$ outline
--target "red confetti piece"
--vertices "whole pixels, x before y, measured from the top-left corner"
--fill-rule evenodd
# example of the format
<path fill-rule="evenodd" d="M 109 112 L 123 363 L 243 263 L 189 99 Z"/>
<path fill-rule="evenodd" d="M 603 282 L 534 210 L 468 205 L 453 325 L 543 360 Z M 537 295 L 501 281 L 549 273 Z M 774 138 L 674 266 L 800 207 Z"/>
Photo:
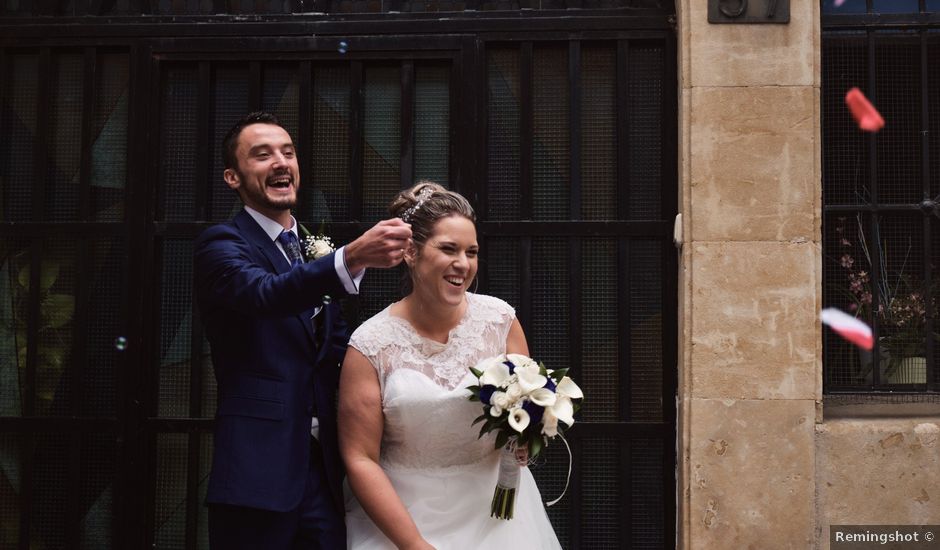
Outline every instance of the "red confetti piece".
<path fill-rule="evenodd" d="M 867 350 L 872 350 L 874 343 L 873 334 L 871 328 L 862 321 L 835 308 L 828 308 L 821 311 L 820 318 L 823 323 L 827 325 L 846 340 L 855 344 L 861 348 Z"/>
<path fill-rule="evenodd" d="M 885 124 L 884 120 L 880 114 L 859 89 L 854 87 L 847 92 L 845 100 L 853 116 L 862 130 L 870 132 L 876 132 L 883 128 Z"/>

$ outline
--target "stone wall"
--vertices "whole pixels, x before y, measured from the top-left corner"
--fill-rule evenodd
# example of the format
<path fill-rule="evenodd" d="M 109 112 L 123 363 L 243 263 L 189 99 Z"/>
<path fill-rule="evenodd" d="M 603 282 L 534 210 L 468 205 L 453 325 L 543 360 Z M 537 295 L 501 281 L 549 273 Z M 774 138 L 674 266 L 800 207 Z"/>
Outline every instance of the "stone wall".
<path fill-rule="evenodd" d="M 828 548 L 829 524 L 940 524 L 940 404 L 839 404 L 821 394 L 821 328 L 816 317 L 821 305 L 821 199 L 819 90 L 820 76 L 820 17 L 818 0 L 792 0 L 789 25 L 709 25 L 706 0 L 678 0 L 680 68 L 680 207 L 684 220 L 680 274 L 679 455 L 678 548 L 793 549 Z"/>
<path fill-rule="evenodd" d="M 791 19 L 788 25 L 709 25 L 706 0 L 681 0 L 677 3 L 680 65 L 680 136 L 681 210 L 684 220 L 680 277 L 679 458 L 680 462 L 678 547 L 683 548 L 812 548 L 815 533 L 815 473 L 814 426 L 821 397 L 821 344 L 817 317 L 821 295 L 819 123 L 819 0 L 791 0 Z"/>

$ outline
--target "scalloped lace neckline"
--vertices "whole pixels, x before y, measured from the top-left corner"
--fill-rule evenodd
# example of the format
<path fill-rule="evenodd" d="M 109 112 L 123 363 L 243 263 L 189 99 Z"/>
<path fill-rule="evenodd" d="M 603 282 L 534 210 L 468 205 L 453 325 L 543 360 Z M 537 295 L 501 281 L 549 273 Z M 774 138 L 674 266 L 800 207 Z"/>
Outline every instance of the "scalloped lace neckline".
<path fill-rule="evenodd" d="M 466 294 L 467 306 L 465 311 L 456 325 L 448 331 L 446 342 L 441 342 L 423 335 L 419 333 L 412 323 L 408 319 L 391 313 L 391 307 L 395 304 L 390 304 L 385 310 L 386 316 L 397 321 L 402 326 L 408 329 L 408 332 L 412 334 L 426 343 L 433 345 L 430 347 L 438 347 L 443 349 L 452 343 L 457 331 L 467 323 L 470 317 L 472 304 L 471 305 L 469 294 Z"/>

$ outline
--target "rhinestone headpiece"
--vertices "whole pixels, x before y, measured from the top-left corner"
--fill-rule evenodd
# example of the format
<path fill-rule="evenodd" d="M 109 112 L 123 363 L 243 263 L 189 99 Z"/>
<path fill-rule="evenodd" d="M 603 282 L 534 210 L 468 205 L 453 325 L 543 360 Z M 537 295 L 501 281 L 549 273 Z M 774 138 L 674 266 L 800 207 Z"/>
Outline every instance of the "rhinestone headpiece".
<path fill-rule="evenodd" d="M 404 222 L 409 223 L 414 215 L 430 197 L 434 191 L 431 187 L 424 187 L 417 195 L 415 204 L 404 211 L 400 217 Z"/>

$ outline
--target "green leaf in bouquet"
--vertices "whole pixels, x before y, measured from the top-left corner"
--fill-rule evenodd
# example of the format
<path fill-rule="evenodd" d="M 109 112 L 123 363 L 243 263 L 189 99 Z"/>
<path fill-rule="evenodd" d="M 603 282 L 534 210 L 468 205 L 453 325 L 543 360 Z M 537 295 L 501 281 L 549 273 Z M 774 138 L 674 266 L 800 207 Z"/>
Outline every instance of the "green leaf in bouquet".
<path fill-rule="evenodd" d="M 482 377 L 483 372 L 479 370 L 474 367 L 470 367 L 470 370 L 478 379 Z"/>
<path fill-rule="evenodd" d="M 552 372 L 551 376 L 557 383 L 565 376 L 566 376 L 569 369 L 567 367 L 563 369 L 558 369 Z"/>
<path fill-rule="evenodd" d="M 505 431 L 500 431 L 497 435 L 495 444 L 495 448 L 500 449 L 508 443 L 509 437 L 508 433 Z"/>
<path fill-rule="evenodd" d="M 543 362 L 538 362 L 539 368 L 539 374 L 543 376 L 549 376 L 548 370 L 545 366 Z"/>
<path fill-rule="evenodd" d="M 531 438 L 528 445 L 529 449 L 529 454 L 530 460 L 534 458 L 542 451 L 544 444 L 543 438 L 539 435 L 535 435 L 537 436 Z"/>
<path fill-rule="evenodd" d="M 485 413 L 475 419 L 471 424 L 471 426 L 475 425 L 480 422 L 485 420 L 489 416 Z"/>

